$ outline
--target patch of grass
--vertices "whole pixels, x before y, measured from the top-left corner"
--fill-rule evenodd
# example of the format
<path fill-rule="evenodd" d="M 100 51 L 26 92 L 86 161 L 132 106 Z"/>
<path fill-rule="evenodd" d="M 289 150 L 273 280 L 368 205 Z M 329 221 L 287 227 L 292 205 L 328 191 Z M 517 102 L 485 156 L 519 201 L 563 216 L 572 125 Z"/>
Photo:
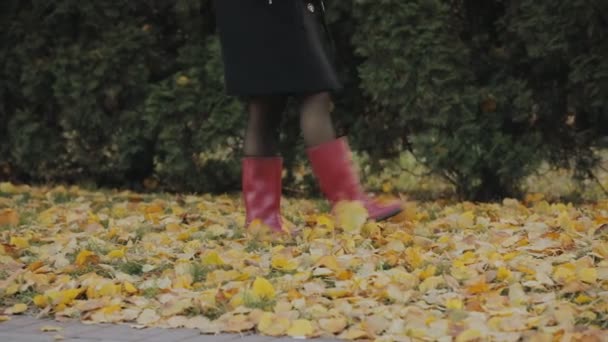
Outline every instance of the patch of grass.
<path fill-rule="evenodd" d="M 32 289 L 27 289 L 26 291 L 20 292 L 14 295 L 15 300 L 20 303 L 31 304 L 32 300 L 35 295 L 40 294 Z"/>
<path fill-rule="evenodd" d="M 320 213 L 321 212 L 331 212 L 332 208 L 330 203 L 328 201 L 322 200 L 320 200 L 316 202 L 316 206 Z"/>
<path fill-rule="evenodd" d="M 142 291 L 142 295 L 146 298 L 154 298 L 159 294 L 161 293 L 161 289 L 157 287 L 149 287 L 151 288 L 147 288 Z"/>
<path fill-rule="evenodd" d="M 6 280 L 9 276 L 10 274 L 5 270 L 0 270 L 0 280 Z"/>
<path fill-rule="evenodd" d="M 608 317 L 596 313 L 596 318 L 594 319 L 589 318 L 585 317 L 580 317 L 575 319 L 575 325 L 578 326 L 584 326 L 588 327 L 591 326 L 595 326 L 601 329 L 608 329 Z"/>
<path fill-rule="evenodd" d="M 377 271 L 384 271 L 389 270 L 393 268 L 390 264 L 384 261 L 381 261 L 377 266 Z"/>
<path fill-rule="evenodd" d="M 135 232 L 135 241 L 141 241 L 145 235 L 155 231 L 154 227 L 153 227 L 149 225 L 144 225 L 146 226 L 141 226 L 136 229 Z"/>
<path fill-rule="evenodd" d="M 23 193 L 18 196 L 16 196 L 15 201 L 17 205 L 23 205 L 27 203 L 31 200 L 31 194 L 27 192 L 26 192 L 24 193 Z"/>
<path fill-rule="evenodd" d="M 243 302 L 246 307 L 253 309 L 260 309 L 266 311 L 272 311 L 272 310 L 276 304 L 276 300 L 264 299 L 259 299 L 247 292 L 245 292 L 243 296 Z"/>
<path fill-rule="evenodd" d="M 183 313 L 188 317 L 194 317 L 203 315 L 203 313 L 202 309 L 198 306 L 193 306 L 189 308 Z"/>
<path fill-rule="evenodd" d="M 201 314 L 212 321 L 217 319 L 227 312 L 228 312 L 228 308 L 224 304 L 220 304 L 216 307 L 207 309 L 202 312 L 203 313 Z"/>
<path fill-rule="evenodd" d="M 209 266 L 203 265 L 200 263 L 196 263 L 192 265 L 191 276 L 192 274 L 193 282 L 195 283 L 204 281 L 211 270 Z"/>
<path fill-rule="evenodd" d="M 293 274 L 297 273 L 297 270 L 289 271 L 280 270 L 276 269 L 272 269 L 268 275 L 267 278 L 278 278 L 282 277 L 286 275 Z"/>
<path fill-rule="evenodd" d="M 0 225 L 0 232 L 7 231 L 11 231 L 13 227 L 14 226 L 8 225 L 4 224 L 6 225 Z"/>
<path fill-rule="evenodd" d="M 139 275 L 143 274 L 143 264 L 139 262 L 133 261 L 125 261 L 127 262 L 122 262 L 118 264 L 116 268 L 122 272 L 126 273 L 130 275 Z"/>
<path fill-rule="evenodd" d="M 265 246 L 262 242 L 255 238 L 253 238 L 248 241 L 246 246 L 245 249 L 246 251 L 251 253 L 254 252 L 259 252 L 267 250 Z"/>
<path fill-rule="evenodd" d="M 35 212 L 31 211 L 24 211 L 20 213 L 19 222 L 19 226 L 26 226 L 36 222 L 37 216 Z"/>
<path fill-rule="evenodd" d="M 23 249 L 25 250 L 21 250 L 20 256 L 24 259 L 31 259 L 31 258 L 35 259 L 39 256 L 37 254 L 29 249 Z"/>
<path fill-rule="evenodd" d="M 74 196 L 71 194 L 67 192 L 57 192 L 59 193 L 54 193 L 52 196 L 52 200 L 54 204 L 62 204 L 67 203 L 73 200 Z"/>
<path fill-rule="evenodd" d="M 89 241 L 86 246 L 85 249 L 89 250 L 89 251 L 93 252 L 98 255 L 104 255 L 108 253 L 109 251 L 109 249 L 108 248 L 93 241 Z"/>
<path fill-rule="evenodd" d="M 155 276 L 160 276 L 165 271 L 173 268 L 173 263 L 167 262 L 160 265 L 154 269 L 145 273 L 147 274 Z"/>
<path fill-rule="evenodd" d="M 231 239 L 241 239 L 245 237 L 245 231 L 244 227 L 240 226 L 235 223 L 231 223 L 228 228 L 232 233 Z"/>
<path fill-rule="evenodd" d="M 114 277 L 114 274 L 110 271 L 101 267 L 98 265 L 85 265 L 87 266 L 79 267 L 67 273 L 69 275 L 76 278 L 89 273 L 94 273 L 102 277 L 110 279 Z"/>

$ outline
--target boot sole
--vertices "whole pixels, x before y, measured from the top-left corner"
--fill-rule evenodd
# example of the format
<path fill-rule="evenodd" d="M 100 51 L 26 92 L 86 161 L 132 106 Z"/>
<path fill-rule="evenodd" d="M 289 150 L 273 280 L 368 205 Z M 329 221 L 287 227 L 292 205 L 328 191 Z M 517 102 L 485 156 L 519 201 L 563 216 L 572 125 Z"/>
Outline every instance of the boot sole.
<path fill-rule="evenodd" d="M 377 221 L 383 221 L 395 216 L 401 213 L 405 209 L 399 208 L 384 215 L 373 218 L 371 218 Z"/>

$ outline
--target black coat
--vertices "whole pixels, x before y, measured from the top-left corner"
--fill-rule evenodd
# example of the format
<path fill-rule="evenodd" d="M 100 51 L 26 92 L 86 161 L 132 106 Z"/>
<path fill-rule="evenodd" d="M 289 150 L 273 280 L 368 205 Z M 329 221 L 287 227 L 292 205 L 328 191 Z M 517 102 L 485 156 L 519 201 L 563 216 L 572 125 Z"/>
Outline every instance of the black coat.
<path fill-rule="evenodd" d="M 324 24 L 324 9 L 321 0 L 215 0 L 215 10 L 222 50 L 227 94 L 234 95 L 294 94 L 336 90 L 341 88 L 332 60 L 328 33 Z"/>

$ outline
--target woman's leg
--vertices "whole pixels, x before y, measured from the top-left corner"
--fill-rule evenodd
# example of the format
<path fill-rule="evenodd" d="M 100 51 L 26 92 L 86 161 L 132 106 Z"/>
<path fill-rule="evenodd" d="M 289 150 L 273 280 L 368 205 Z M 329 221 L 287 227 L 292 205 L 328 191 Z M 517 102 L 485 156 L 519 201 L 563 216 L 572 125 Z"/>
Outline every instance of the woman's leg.
<path fill-rule="evenodd" d="M 331 109 L 331 101 L 329 93 L 323 92 L 302 97 L 300 111 L 303 136 L 308 147 L 307 152 L 314 173 L 325 196 L 334 204 L 340 201 L 361 201 L 368 211 L 370 218 L 378 220 L 382 220 L 398 214 L 402 209 L 402 204 L 396 201 L 389 203 L 381 203 L 367 196 L 361 186 L 358 174 L 352 161 L 350 149 L 345 139 L 336 139 L 330 113 Z"/>
<path fill-rule="evenodd" d="M 248 124 L 245 136 L 244 149 L 245 156 L 242 161 L 242 177 L 243 197 L 246 213 L 246 226 L 250 225 L 254 220 L 258 220 L 278 232 L 284 231 L 283 223 L 280 212 L 282 169 L 282 160 L 277 154 L 278 149 L 279 127 L 286 103 L 286 98 L 278 96 L 267 96 L 250 98 L 247 105 L 249 116 Z"/>
<path fill-rule="evenodd" d="M 308 147 L 316 146 L 334 140 L 336 137 L 331 115 L 331 97 L 328 91 L 305 95 L 300 97 L 300 123 L 302 132 L 305 142 Z"/>
<path fill-rule="evenodd" d="M 287 101 L 286 97 L 280 96 L 259 96 L 257 97 L 252 97 L 247 100 L 248 122 L 244 142 L 244 156 L 259 157 L 276 156 L 278 150 L 279 128 L 286 105 Z"/>

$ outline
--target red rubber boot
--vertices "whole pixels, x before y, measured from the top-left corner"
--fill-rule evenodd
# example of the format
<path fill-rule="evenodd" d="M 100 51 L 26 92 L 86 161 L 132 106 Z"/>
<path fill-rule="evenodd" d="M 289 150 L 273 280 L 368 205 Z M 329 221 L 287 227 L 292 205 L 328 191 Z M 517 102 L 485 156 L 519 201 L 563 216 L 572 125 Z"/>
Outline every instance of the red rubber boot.
<path fill-rule="evenodd" d="M 340 201 L 361 201 L 367 210 L 370 218 L 379 221 L 389 218 L 398 214 L 403 210 L 401 202 L 397 201 L 386 204 L 382 204 L 366 195 L 362 188 L 351 158 L 351 151 L 345 138 L 340 138 L 308 149 L 307 152 L 314 173 L 324 194 L 333 205 Z"/>
<path fill-rule="evenodd" d="M 280 205 L 282 186 L 282 158 L 276 157 L 247 157 L 242 160 L 242 176 L 243 198 L 246 211 L 246 228 L 256 219 L 259 219 L 275 231 L 280 232 L 284 232 L 282 219 L 280 213 Z"/>

